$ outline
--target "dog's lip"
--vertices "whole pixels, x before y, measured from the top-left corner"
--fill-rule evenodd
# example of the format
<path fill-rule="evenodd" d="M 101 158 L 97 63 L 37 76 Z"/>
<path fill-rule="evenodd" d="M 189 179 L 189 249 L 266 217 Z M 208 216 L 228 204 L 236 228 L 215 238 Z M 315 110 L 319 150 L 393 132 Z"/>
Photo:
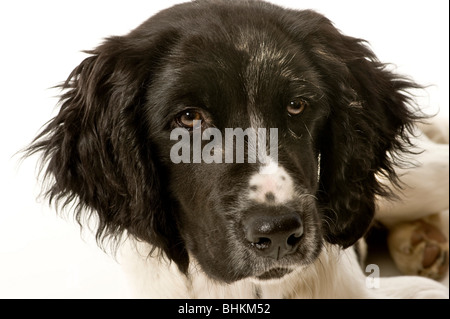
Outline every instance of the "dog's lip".
<path fill-rule="evenodd" d="M 288 274 L 292 272 L 292 269 L 284 268 L 278 267 L 280 268 L 274 268 L 267 271 L 260 275 L 256 276 L 257 279 L 261 280 L 265 280 L 278 279 L 283 277 Z"/>

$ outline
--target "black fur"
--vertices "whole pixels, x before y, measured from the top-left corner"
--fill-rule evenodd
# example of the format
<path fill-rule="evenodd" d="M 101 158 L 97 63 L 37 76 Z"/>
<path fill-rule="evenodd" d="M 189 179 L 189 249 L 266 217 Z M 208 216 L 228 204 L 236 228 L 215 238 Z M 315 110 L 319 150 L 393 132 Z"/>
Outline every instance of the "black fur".
<path fill-rule="evenodd" d="M 375 196 L 390 193 L 376 180 L 376 174 L 383 174 L 396 182 L 394 169 L 396 154 L 406 151 L 409 144 L 408 133 L 416 116 L 408 104 L 407 90 L 418 85 L 388 71 L 362 40 L 343 35 L 323 16 L 312 11 L 292 11 L 259 1 L 195 1 L 160 12 L 127 35 L 109 38 L 76 67 L 64 84 L 59 114 L 49 122 L 27 151 L 29 155 L 41 151 L 47 176 L 52 182 L 47 194 L 50 202 L 57 201 L 63 206 L 74 203 L 78 221 L 89 212 L 99 217 L 97 239 L 118 238 L 125 232 L 151 244 L 177 264 L 181 271 L 187 272 L 190 256 L 194 256 L 211 277 L 228 282 L 256 274 L 256 269 L 265 263 L 242 244 L 239 229 L 243 214 L 236 203 L 242 203 L 241 194 L 246 192 L 248 177 L 256 168 L 249 164 L 172 164 L 168 157 L 171 144 L 169 137 L 176 116 L 185 109 L 195 107 L 208 114 L 214 126 L 222 130 L 226 127 L 248 127 L 252 113 L 262 116 L 265 127 L 279 127 L 280 161 L 296 179 L 298 189 L 316 197 L 317 201 L 291 203 L 304 209 L 304 217 L 316 247 L 303 248 L 287 262 L 312 263 L 320 251 L 323 239 L 347 248 L 365 234 L 373 219 Z M 310 105 L 301 116 L 289 119 L 284 108 L 290 100 L 300 97 L 308 101 Z M 317 184 L 317 155 L 321 153 L 320 179 Z M 236 262 L 235 249 L 245 258 Z M 265 53 L 257 59 L 253 54 Z"/>

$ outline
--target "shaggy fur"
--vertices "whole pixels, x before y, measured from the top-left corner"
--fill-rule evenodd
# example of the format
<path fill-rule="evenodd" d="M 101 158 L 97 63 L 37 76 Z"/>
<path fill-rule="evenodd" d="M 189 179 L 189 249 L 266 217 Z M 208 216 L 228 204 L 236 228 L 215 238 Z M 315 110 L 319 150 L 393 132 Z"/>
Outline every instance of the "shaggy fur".
<path fill-rule="evenodd" d="M 59 113 L 46 126 L 28 150 L 29 155 L 41 151 L 45 168 L 45 176 L 52 182 L 47 194 L 50 201 L 59 203 L 61 207 L 74 204 L 73 210 L 80 222 L 85 214 L 94 214 L 98 219 L 97 237 L 99 242 L 120 238 L 124 233 L 148 246 L 149 259 L 165 256 L 172 264 L 155 262 L 154 267 L 179 272 L 191 279 L 192 265 L 215 284 L 240 282 L 249 278 L 268 279 L 282 277 L 297 267 L 316 273 L 316 281 L 321 281 L 319 273 L 336 261 L 339 249 L 351 246 L 366 233 L 374 217 L 376 195 L 386 196 L 391 192 L 375 178 L 381 174 L 395 184 L 397 179 L 394 169 L 400 154 L 408 152 L 413 122 L 419 117 L 411 106 L 407 90 L 418 87 L 414 82 L 393 73 L 379 61 L 363 40 L 343 35 L 323 16 L 315 12 L 287 10 L 261 1 L 194 1 L 162 11 L 125 36 L 110 37 L 75 68 L 64 84 Z M 250 198 L 249 182 L 261 167 L 257 164 L 175 164 L 170 161 L 170 131 L 179 125 L 181 116 L 188 111 L 200 114 L 206 126 L 219 128 L 277 127 L 279 131 L 279 164 L 293 182 L 293 194 L 289 201 L 275 206 L 294 211 L 302 221 L 303 234 L 294 251 L 281 258 L 269 259 L 249 244 L 243 228 L 257 206 Z M 307 106 L 298 116 L 290 116 L 285 109 L 292 101 L 300 101 Z M 313 271 L 320 259 L 324 263 L 321 271 Z"/>

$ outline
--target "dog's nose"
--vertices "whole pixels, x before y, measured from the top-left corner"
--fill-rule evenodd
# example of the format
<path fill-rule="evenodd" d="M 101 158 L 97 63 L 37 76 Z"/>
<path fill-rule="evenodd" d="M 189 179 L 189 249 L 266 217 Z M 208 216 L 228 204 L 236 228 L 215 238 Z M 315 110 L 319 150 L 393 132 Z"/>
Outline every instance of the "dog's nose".
<path fill-rule="evenodd" d="M 257 252 L 263 256 L 269 257 L 278 260 L 284 256 L 294 252 L 298 246 L 303 234 L 303 223 L 298 213 L 294 211 L 290 211 L 284 212 L 274 211 L 275 207 L 266 207 L 268 208 L 259 209 L 248 216 L 244 219 L 243 224 L 246 240 L 255 248 Z"/>

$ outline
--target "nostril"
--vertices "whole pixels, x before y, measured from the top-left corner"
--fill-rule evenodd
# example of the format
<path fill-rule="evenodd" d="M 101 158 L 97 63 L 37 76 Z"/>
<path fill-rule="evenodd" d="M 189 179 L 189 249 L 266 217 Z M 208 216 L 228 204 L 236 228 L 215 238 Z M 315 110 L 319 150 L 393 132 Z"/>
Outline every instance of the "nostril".
<path fill-rule="evenodd" d="M 293 247 L 297 245 L 300 241 L 302 236 L 302 232 L 298 232 L 300 233 L 292 234 L 287 240 L 287 245 Z"/>

